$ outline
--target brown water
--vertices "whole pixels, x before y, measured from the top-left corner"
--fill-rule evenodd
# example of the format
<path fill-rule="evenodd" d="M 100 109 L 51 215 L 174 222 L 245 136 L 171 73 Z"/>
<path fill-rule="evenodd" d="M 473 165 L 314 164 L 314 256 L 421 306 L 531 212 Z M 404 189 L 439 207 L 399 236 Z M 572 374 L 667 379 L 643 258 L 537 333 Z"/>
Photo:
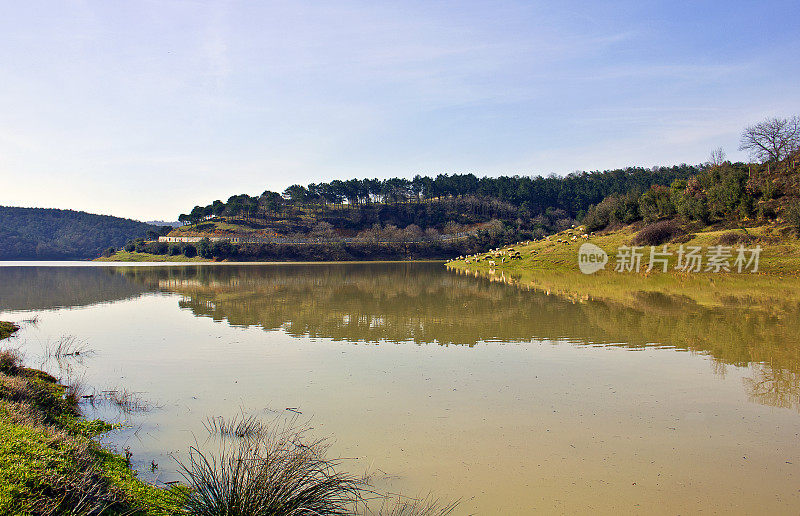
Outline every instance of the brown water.
<path fill-rule="evenodd" d="M 35 366 L 47 344 L 69 333 L 85 340 L 95 353 L 78 361 L 44 363 L 54 373 L 78 376 L 97 388 L 127 388 L 160 407 L 146 413 L 120 415 L 101 408 L 98 415 L 123 419 L 127 427 L 105 438 L 113 446 L 130 447 L 142 476 L 161 482 L 177 478 L 171 455 L 183 457 L 190 445 L 205 438 L 205 417 L 255 412 L 268 419 L 295 407 L 317 435 L 334 437 L 333 451 L 351 472 L 371 471 L 380 490 L 416 495 L 430 491 L 446 499 L 461 498 L 459 514 L 596 513 L 798 513 L 800 504 L 800 299 L 765 305 L 739 299 L 708 309 L 683 296 L 638 293 L 631 304 L 594 300 L 577 301 L 448 271 L 439 263 L 397 264 L 358 264 L 126 267 L 0 266 L 0 321 L 39 317 L 14 339 Z M 152 459 L 160 465 L 153 475 L 148 467 Z"/>

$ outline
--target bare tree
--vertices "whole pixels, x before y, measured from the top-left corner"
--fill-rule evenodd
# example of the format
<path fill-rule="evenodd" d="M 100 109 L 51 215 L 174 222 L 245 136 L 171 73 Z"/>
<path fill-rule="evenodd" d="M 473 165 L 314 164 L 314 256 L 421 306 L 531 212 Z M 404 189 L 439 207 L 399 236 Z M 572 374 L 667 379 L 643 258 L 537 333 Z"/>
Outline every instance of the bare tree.
<path fill-rule="evenodd" d="M 788 118 L 768 118 L 757 124 L 747 127 L 741 135 L 739 150 L 748 151 L 754 159 L 764 162 L 768 161 L 777 162 L 787 157 L 800 147 L 800 117 L 795 116 Z"/>
<path fill-rule="evenodd" d="M 722 147 L 715 148 L 710 154 L 708 164 L 714 166 L 719 166 L 723 164 L 727 159 L 726 153 Z"/>

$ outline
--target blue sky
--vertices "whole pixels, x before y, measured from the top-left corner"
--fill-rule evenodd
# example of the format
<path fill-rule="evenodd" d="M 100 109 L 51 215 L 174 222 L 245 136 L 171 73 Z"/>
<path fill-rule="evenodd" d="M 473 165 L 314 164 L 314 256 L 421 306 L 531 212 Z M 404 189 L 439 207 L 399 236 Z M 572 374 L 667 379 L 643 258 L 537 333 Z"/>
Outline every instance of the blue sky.
<path fill-rule="evenodd" d="M 142 219 L 173 219 L 193 206 L 239 193 L 259 194 L 266 189 L 281 191 L 288 185 L 343 178 L 469 172 L 479 175 L 530 175 L 705 161 L 713 148 L 722 146 L 733 160 L 747 157 L 736 150 L 741 129 L 768 116 L 800 115 L 800 31 L 800 1 L 588 2 L 441 1 L 365 2 L 60 1 L 3 1 L 0 22 L 0 204 L 70 208 Z"/>

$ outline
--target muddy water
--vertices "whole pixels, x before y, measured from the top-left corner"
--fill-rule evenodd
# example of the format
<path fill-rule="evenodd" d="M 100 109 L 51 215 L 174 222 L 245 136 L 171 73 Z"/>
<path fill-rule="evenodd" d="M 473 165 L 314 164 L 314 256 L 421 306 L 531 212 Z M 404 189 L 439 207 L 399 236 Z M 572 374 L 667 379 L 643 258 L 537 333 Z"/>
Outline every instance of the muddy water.
<path fill-rule="evenodd" d="M 183 457 L 189 446 L 205 439 L 204 418 L 244 412 L 270 418 L 294 414 L 320 435 L 334 438 L 332 454 L 346 458 L 344 467 L 354 472 L 370 471 L 379 490 L 415 495 L 431 491 L 446 499 L 460 498 L 459 514 L 593 513 L 797 513 L 800 502 L 800 300 L 791 298 L 763 307 L 754 299 L 706 309 L 685 296 L 643 293 L 632 303 L 570 299 L 447 271 L 440 263 L 130 267 L 0 266 L 0 320 L 20 321 L 37 316 L 14 340 L 34 366 L 39 360 L 54 373 L 78 377 L 97 389 L 127 388 L 152 406 L 147 413 L 122 414 L 100 408 L 98 414 L 124 422 L 126 427 L 105 437 L 111 446 L 130 447 L 142 476 L 161 483 L 177 478 L 172 455 Z M 94 351 L 80 360 L 42 361 L 42 349 L 65 335 L 74 335 Z M 150 472 L 151 459 L 160 467 Z"/>

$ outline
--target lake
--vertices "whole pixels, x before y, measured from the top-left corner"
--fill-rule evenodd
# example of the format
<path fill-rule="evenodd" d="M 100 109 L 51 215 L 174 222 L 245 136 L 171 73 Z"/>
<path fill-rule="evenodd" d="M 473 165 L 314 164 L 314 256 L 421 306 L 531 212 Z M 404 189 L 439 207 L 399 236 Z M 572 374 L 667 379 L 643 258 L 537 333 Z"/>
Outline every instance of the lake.
<path fill-rule="evenodd" d="M 723 299 L 711 307 L 685 295 L 631 291 L 627 302 L 563 295 L 508 281 L 447 271 L 442 263 L 399 263 L 119 266 L 8 263 L 0 267 L 0 320 L 31 320 L 9 344 L 22 348 L 28 364 L 81 380 L 95 390 L 126 389 L 150 409 L 128 413 L 86 405 L 87 412 L 123 424 L 103 439 L 118 449 L 129 447 L 141 476 L 159 483 L 180 478 L 173 457 L 184 458 L 190 446 L 206 439 L 206 417 L 254 414 L 267 420 L 288 416 L 313 428 L 313 435 L 332 438 L 331 456 L 344 457 L 343 468 L 354 473 L 371 472 L 378 490 L 414 496 L 431 492 L 444 499 L 461 499 L 457 514 L 598 513 L 797 513 L 800 499 L 800 297 Z M 58 361 L 45 357 L 47 348 L 70 335 L 92 351 Z"/>

